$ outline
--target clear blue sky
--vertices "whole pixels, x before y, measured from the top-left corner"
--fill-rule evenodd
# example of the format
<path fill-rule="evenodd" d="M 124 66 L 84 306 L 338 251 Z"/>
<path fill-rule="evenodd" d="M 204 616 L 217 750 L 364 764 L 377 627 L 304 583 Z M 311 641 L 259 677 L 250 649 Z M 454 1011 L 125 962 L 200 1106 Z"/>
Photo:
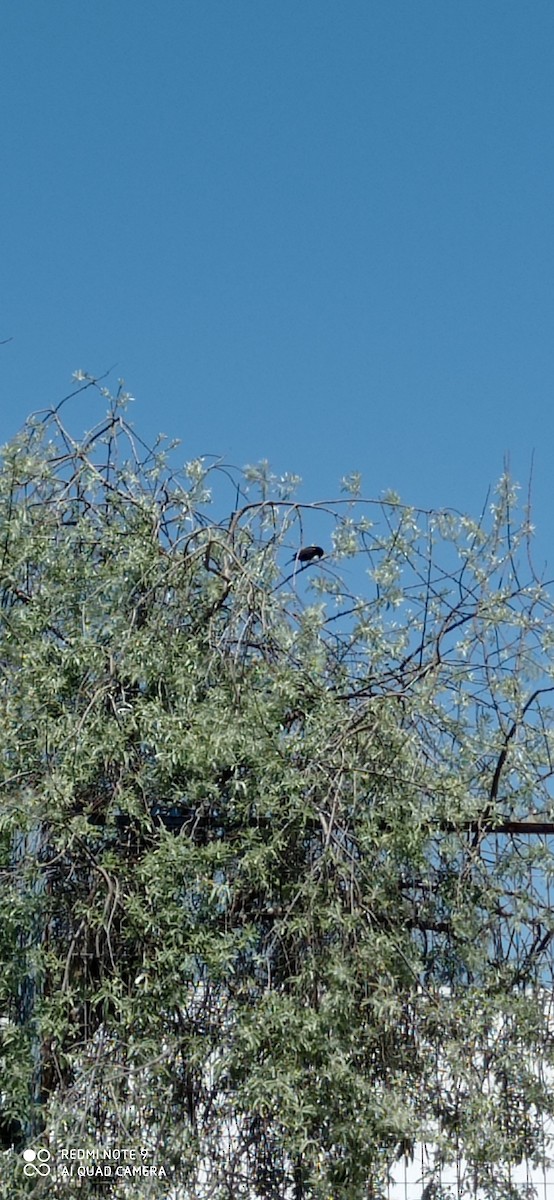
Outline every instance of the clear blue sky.
<path fill-rule="evenodd" d="M 77 367 L 99 375 L 112 365 L 136 397 L 132 419 L 147 439 L 160 430 L 183 439 L 183 458 L 217 451 L 238 465 L 267 456 L 276 470 L 300 472 L 313 499 L 335 493 L 345 471 L 361 470 L 368 495 L 393 487 L 414 504 L 477 508 L 509 452 L 514 474 L 525 484 L 535 450 L 535 517 L 543 538 L 552 531 L 552 458 L 554 439 L 554 5 L 550 0 L 161 0 L 8 0 L 2 5 L 0 34 L 1 166 L 0 338 L 14 338 L 0 349 L 0 441 L 11 436 L 29 411 L 62 398 Z M 102 402 L 88 393 L 73 409 L 75 427 L 89 428 L 102 415 Z"/>

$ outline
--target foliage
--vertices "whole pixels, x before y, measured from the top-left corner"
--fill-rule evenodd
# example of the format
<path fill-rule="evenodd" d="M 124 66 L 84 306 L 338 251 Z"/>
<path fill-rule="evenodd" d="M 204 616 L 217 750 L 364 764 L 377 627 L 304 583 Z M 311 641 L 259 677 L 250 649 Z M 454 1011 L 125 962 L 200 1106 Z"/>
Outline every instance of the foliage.
<path fill-rule="evenodd" d="M 2 859 L 0 907 L 4 1143 L 73 1147 L 141 1146 L 185 1197 L 359 1199 L 380 1194 L 393 1163 L 425 1137 L 438 1147 L 437 1165 L 461 1154 L 485 1192 L 502 1195 L 501 1172 L 524 1156 L 540 1156 L 542 1117 L 553 1109 L 545 1072 L 554 1055 L 545 998 L 552 924 L 549 905 L 550 843 L 532 831 L 550 820 L 552 650 L 551 603 L 531 564 L 529 516 L 514 523 L 515 490 L 507 477 L 481 519 L 409 509 L 394 496 L 366 502 L 356 474 L 333 503 L 305 503 L 294 497 L 298 480 L 273 477 L 266 463 L 239 473 L 218 462 L 192 461 L 181 476 L 171 469 L 173 448 L 146 448 L 127 422 L 121 391 L 100 426 L 77 442 L 63 425 L 59 409 L 32 418 L 5 451 L 0 475 Z M 7 1154 L 6 1194 L 63 1195 L 119 1193 L 118 1182 L 23 1178 L 20 1156 Z M 322 563 L 298 566 L 294 551 L 312 539 L 328 548 Z M 134 1178 L 133 1196 L 160 1196 L 160 1181 Z"/>

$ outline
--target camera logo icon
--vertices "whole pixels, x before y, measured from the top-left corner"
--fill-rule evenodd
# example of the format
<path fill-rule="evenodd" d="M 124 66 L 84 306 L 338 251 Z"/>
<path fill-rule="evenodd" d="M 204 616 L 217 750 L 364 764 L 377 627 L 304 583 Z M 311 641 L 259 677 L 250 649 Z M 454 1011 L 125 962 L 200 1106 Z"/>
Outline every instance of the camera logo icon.
<path fill-rule="evenodd" d="M 29 1148 L 24 1150 L 22 1156 L 25 1161 L 25 1165 L 23 1169 L 25 1175 L 29 1177 L 38 1175 L 44 1177 L 50 1175 L 51 1169 L 49 1163 L 51 1157 L 50 1153 L 46 1148 L 42 1148 L 37 1151 L 33 1149 Z"/>

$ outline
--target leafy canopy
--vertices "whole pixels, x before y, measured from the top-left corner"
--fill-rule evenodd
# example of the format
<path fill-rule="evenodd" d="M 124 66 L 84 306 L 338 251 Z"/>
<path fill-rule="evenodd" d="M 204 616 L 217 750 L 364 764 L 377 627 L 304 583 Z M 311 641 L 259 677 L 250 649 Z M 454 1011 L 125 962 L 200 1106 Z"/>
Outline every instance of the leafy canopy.
<path fill-rule="evenodd" d="M 56 410 L 32 418 L 4 452 L 0 475 L 1 697 L 0 908 L 3 1138 L 6 1145 L 48 1138 L 52 1146 L 137 1145 L 149 1147 L 187 1197 L 360 1199 L 378 1194 L 395 1160 L 425 1138 L 437 1147 L 437 1163 L 462 1155 L 482 1187 L 499 1196 L 510 1163 L 541 1153 L 541 1121 L 553 1106 L 541 1067 L 552 1060 L 552 1038 L 544 1002 L 553 925 L 549 906 L 552 725 L 552 605 L 531 564 L 529 515 L 514 519 L 515 489 L 507 476 L 481 518 L 409 508 L 395 496 L 365 501 L 357 474 L 344 481 L 337 500 L 306 504 L 294 496 L 299 480 L 272 475 L 266 462 L 241 472 L 204 459 L 173 471 L 174 446 L 147 448 L 126 421 L 126 395 L 119 391 L 100 426 L 77 441 Z M 12 1154 L 2 1188 L 25 1188 L 20 1159 Z M 49 1179 L 45 1195 L 81 1195 L 76 1183 Z M 296 551 L 312 541 L 326 549 L 322 561 L 299 562 Z M 158 1196 L 160 1182 L 133 1179 L 136 1196 Z"/>

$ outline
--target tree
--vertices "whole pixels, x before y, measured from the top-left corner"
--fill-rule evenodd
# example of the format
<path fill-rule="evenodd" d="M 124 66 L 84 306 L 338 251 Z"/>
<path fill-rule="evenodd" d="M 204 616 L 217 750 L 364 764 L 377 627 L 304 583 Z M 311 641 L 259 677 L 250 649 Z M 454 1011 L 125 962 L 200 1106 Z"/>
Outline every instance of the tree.
<path fill-rule="evenodd" d="M 360 1199 L 380 1194 L 392 1164 L 423 1138 L 437 1146 L 437 1163 L 462 1154 L 478 1184 L 492 1195 L 504 1195 L 509 1163 L 540 1154 L 542 1121 L 554 1108 L 546 1074 L 554 1055 L 544 991 L 550 986 L 551 775 L 552 605 L 532 565 L 529 514 L 513 519 L 515 489 L 506 476 L 482 518 L 411 509 L 394 496 L 365 502 L 353 475 L 334 502 L 305 503 L 294 497 L 295 479 L 274 477 L 265 463 L 238 473 L 218 462 L 192 461 L 183 476 L 172 471 L 172 447 L 148 449 L 128 424 L 120 391 L 100 425 L 77 441 L 57 409 L 32 418 L 4 452 L 0 477 L 2 857 L 0 916 L 4 1145 L 48 1144 L 58 1169 L 60 1147 L 143 1147 L 146 1166 L 161 1166 L 184 1197 Z M 11 1154 L 2 1194 L 82 1195 L 80 1178 L 23 1178 L 21 1156 Z M 133 1196 L 160 1196 L 159 1177 L 133 1177 Z M 90 1193 L 120 1194 L 116 1176 L 88 1182 Z M 325 557 L 302 562 L 297 550 L 311 540 L 325 547 Z"/>

